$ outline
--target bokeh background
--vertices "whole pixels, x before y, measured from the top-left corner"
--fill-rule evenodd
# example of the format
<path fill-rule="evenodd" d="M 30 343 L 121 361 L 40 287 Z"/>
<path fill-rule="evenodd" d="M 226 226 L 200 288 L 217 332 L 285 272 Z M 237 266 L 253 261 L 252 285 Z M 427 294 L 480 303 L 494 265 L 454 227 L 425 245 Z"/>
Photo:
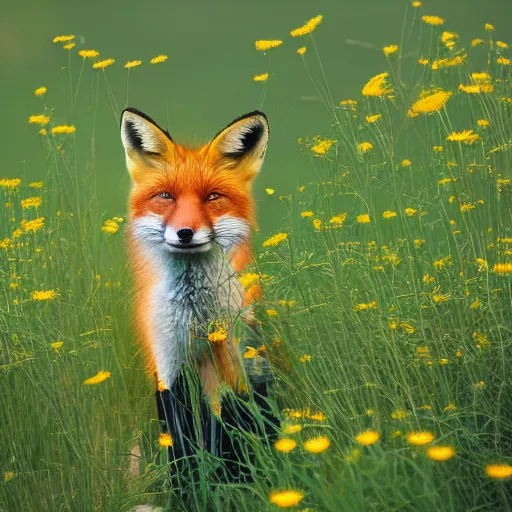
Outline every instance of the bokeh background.
<path fill-rule="evenodd" d="M 298 137 L 324 134 L 332 119 L 295 52 L 302 42 L 289 37 L 289 31 L 316 14 L 324 14 L 322 29 L 314 34 L 334 102 L 358 95 L 363 84 L 380 70 L 387 69 L 382 46 L 419 40 L 408 22 L 404 23 L 404 8 L 415 11 L 407 1 L 361 0 L 280 1 L 262 0 L 256 3 L 245 0 L 204 1 L 113 1 L 94 0 L 83 2 L 26 0 L 4 3 L 0 23 L 0 58 L 3 103 L 0 136 L 3 150 L 2 175 L 43 180 L 47 169 L 41 167 L 47 152 L 35 127 L 27 124 L 28 115 L 41 112 L 41 99 L 33 96 L 33 89 L 42 86 L 49 87 L 44 102 L 56 109 L 57 120 L 63 124 L 77 124 L 77 168 L 85 172 L 93 166 L 99 203 L 105 216 L 124 214 L 129 185 L 118 130 L 119 113 L 127 104 L 144 111 L 170 132 L 176 141 L 190 143 L 202 143 L 235 118 L 256 108 L 267 112 L 271 126 L 271 140 L 263 173 L 256 184 L 256 198 L 262 201 L 267 186 L 276 189 L 274 208 L 260 209 L 258 216 L 262 231 L 276 229 L 287 211 L 277 196 L 288 194 L 309 178 L 315 179 L 315 161 L 301 154 Z M 421 11 L 409 15 L 435 14 L 448 19 L 450 29 L 462 34 L 461 44 L 467 46 L 472 38 L 481 37 L 483 22 L 496 24 L 495 39 L 510 40 L 512 29 L 512 2 L 508 0 L 425 0 Z M 110 99 L 102 73 L 92 69 L 90 60 L 85 63 L 75 106 L 69 103 L 69 78 L 71 70 L 75 87 L 81 60 L 73 54 L 69 70 L 68 53 L 51 40 L 59 34 L 76 34 L 77 48 L 97 49 L 103 58 L 116 58 L 116 63 L 105 70 L 114 101 Z M 253 49 L 256 39 L 283 39 L 285 44 L 265 55 Z M 149 66 L 149 59 L 161 53 L 168 55 L 170 59 L 162 65 Z M 142 59 L 143 65 L 128 72 L 123 66 L 127 60 Z M 270 72 L 267 84 L 252 81 L 253 75 Z M 420 55 L 413 51 L 403 56 L 403 65 L 416 60 Z M 318 79 L 323 73 L 310 57 L 313 75 Z M 395 40 L 402 33 L 402 41 Z"/>

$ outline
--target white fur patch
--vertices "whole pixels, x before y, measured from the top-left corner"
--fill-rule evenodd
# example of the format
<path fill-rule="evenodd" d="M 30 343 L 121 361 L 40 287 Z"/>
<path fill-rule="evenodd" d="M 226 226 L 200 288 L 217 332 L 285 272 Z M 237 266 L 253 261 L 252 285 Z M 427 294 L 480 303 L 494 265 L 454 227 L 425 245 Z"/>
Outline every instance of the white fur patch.
<path fill-rule="evenodd" d="M 227 252 L 233 247 L 247 241 L 250 235 L 251 227 L 248 221 L 244 219 L 227 215 L 225 215 L 218 218 L 214 224 L 215 239 L 223 249 Z"/>
<path fill-rule="evenodd" d="M 130 123 L 135 131 L 141 139 L 142 143 L 142 147 L 144 151 L 155 153 L 159 153 L 163 150 L 158 128 L 143 118 L 130 112 L 125 112 L 123 116 L 121 131 L 121 139 L 126 150 L 138 149 L 133 146 L 129 136 L 129 133 L 127 123 Z"/>

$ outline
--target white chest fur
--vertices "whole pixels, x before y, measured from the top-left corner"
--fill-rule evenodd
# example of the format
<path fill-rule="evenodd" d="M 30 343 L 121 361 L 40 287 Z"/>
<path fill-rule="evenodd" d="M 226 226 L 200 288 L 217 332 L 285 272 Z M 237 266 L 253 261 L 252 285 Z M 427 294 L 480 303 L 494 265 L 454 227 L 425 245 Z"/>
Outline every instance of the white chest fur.
<path fill-rule="evenodd" d="M 243 303 L 243 289 L 236 276 L 234 270 L 222 251 L 213 251 L 211 253 L 170 258 L 165 266 L 163 274 L 164 278 L 157 282 L 152 289 L 149 314 L 152 334 L 151 343 L 159 377 L 167 387 L 171 386 L 178 375 L 181 367 L 191 352 L 191 330 L 195 324 L 206 332 L 209 322 L 222 319 L 231 324 L 241 312 Z"/>

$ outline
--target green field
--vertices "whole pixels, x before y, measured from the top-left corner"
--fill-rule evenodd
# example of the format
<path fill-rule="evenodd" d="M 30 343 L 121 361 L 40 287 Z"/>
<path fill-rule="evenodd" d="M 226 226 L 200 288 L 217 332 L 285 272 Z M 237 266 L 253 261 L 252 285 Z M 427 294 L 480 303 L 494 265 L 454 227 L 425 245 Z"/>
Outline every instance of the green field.
<path fill-rule="evenodd" d="M 146 502 L 170 510 L 254 511 L 279 509 L 271 500 L 305 511 L 416 510 L 512 510 L 512 380 L 509 367 L 512 350 L 512 48 L 512 41 L 496 38 L 499 27 L 481 23 L 477 33 L 451 32 L 451 20 L 433 17 L 430 9 L 408 5 L 403 11 L 402 31 L 392 33 L 375 66 L 346 97 L 329 77 L 319 39 L 330 17 L 294 38 L 289 33 L 301 23 L 279 20 L 282 43 L 264 52 L 246 46 L 237 52 L 259 56 L 257 75 L 269 72 L 269 78 L 247 83 L 262 111 L 276 81 L 299 66 L 313 96 L 293 108 L 323 111 L 323 127 L 304 128 L 298 141 L 300 170 L 286 168 L 288 182 L 275 178 L 278 159 L 269 158 L 256 185 L 263 228 L 253 236 L 256 261 L 244 277 L 245 284 L 261 283 L 265 296 L 255 309 L 264 334 L 260 345 L 244 349 L 247 361 L 266 353 L 275 371 L 275 407 L 282 422 L 282 440 L 276 445 L 246 436 L 256 455 L 247 465 L 254 478 L 252 483 L 225 483 L 214 476 L 222 462 L 200 453 L 197 481 L 169 474 L 165 449 L 160 446 L 153 382 L 146 372 L 140 346 L 130 324 L 132 291 L 124 247 L 128 177 L 114 181 L 102 155 L 114 154 L 118 173 L 124 164 L 115 122 L 133 90 L 151 95 L 150 86 L 132 76 L 157 80 L 174 59 L 122 69 L 128 58 L 93 70 L 108 55 L 79 57 L 78 51 L 94 49 L 78 38 L 46 45 L 57 55 L 58 96 L 50 86 L 38 96 L 25 93 L 29 115 L 42 116 L 19 128 L 18 140 L 39 140 L 38 158 L 0 170 L 1 258 L 0 447 L 0 511 L 123 511 Z M 285 162 L 287 147 L 273 147 L 272 131 L 284 138 L 278 108 L 271 120 L 270 150 Z M 95 133 L 106 110 L 112 123 L 108 143 Z M 129 472 L 135 445 L 140 451 L 137 476 Z M 147 112 L 165 127 L 167 115 Z M 84 381 L 106 371 L 96 384 Z M 123 90 L 115 86 L 123 75 Z M 219 128 L 230 119 L 219 118 Z"/>

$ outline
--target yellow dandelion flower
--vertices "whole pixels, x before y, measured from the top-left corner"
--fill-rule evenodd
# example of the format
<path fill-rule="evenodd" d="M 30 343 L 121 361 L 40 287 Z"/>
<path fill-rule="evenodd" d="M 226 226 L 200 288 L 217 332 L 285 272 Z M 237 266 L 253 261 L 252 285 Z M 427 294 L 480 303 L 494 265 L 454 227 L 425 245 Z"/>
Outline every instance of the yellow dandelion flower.
<path fill-rule="evenodd" d="M 87 379 L 82 382 L 86 385 L 93 385 L 98 384 L 104 381 L 110 377 L 111 373 L 107 371 L 101 371 L 94 375 L 94 376 Z"/>
<path fill-rule="evenodd" d="M 168 56 L 166 55 L 161 54 L 151 59 L 150 62 L 152 64 L 156 64 L 166 62 L 164 61 L 168 60 Z"/>
<path fill-rule="evenodd" d="M 508 44 L 502 41 L 496 41 L 496 45 L 501 48 L 503 49 L 507 49 L 509 46 Z"/>
<path fill-rule="evenodd" d="M 101 231 L 112 234 L 115 234 L 119 229 L 119 224 L 113 220 L 108 220 L 107 219 L 101 228 Z"/>
<path fill-rule="evenodd" d="M 401 420 L 406 418 L 410 416 L 412 414 L 402 409 L 397 409 L 391 413 L 391 418 Z"/>
<path fill-rule="evenodd" d="M 383 218 L 386 219 L 390 219 L 397 216 L 397 213 L 393 211 L 384 211 L 383 214 Z"/>
<path fill-rule="evenodd" d="M 436 16 L 432 16 L 424 15 L 423 17 L 422 15 L 422 20 L 426 23 L 432 25 L 440 25 L 444 24 L 446 20 L 440 17 Z"/>
<path fill-rule="evenodd" d="M 494 31 L 494 26 L 492 24 L 486 23 L 484 26 L 485 30 L 488 31 Z"/>
<path fill-rule="evenodd" d="M 504 479 L 512 476 L 512 466 L 508 464 L 490 464 L 486 466 L 485 470 L 488 476 L 492 478 L 499 479 Z"/>
<path fill-rule="evenodd" d="M 293 37 L 300 37 L 312 33 L 322 21 L 323 17 L 321 14 L 307 21 L 304 25 L 293 30 L 289 33 Z"/>
<path fill-rule="evenodd" d="M 459 36 L 457 33 L 446 31 L 444 31 L 441 36 L 440 38 L 443 43 L 449 42 L 449 41 L 460 37 Z"/>
<path fill-rule="evenodd" d="M 490 122 L 486 119 L 480 119 L 476 121 L 478 125 L 479 126 L 483 128 L 487 128 L 486 127 L 490 126 Z"/>
<path fill-rule="evenodd" d="M 134 67 L 140 66 L 142 63 L 142 61 L 140 60 L 132 60 L 134 61 L 129 61 L 123 66 L 127 69 L 130 69 Z"/>
<path fill-rule="evenodd" d="M 259 40 L 255 41 L 255 49 L 259 51 L 265 51 L 270 49 L 275 48 L 283 44 L 283 41 L 279 40 Z"/>
<path fill-rule="evenodd" d="M 388 73 L 381 73 L 371 78 L 363 88 L 362 93 L 363 96 L 374 96 L 379 97 L 393 92 L 392 88 L 389 87 L 386 80 L 389 75 Z"/>
<path fill-rule="evenodd" d="M 369 223 L 371 222 L 370 217 L 368 214 L 359 214 L 356 219 L 358 223 Z"/>
<path fill-rule="evenodd" d="M 287 425 L 283 428 L 283 432 L 287 434 L 291 434 L 296 433 L 302 430 L 302 426 L 298 424 L 289 424 L 291 425 Z"/>
<path fill-rule="evenodd" d="M 342 225 L 346 219 L 347 215 L 346 211 L 345 213 L 340 214 L 338 215 L 334 215 L 329 221 L 330 224 Z"/>
<path fill-rule="evenodd" d="M 388 56 L 398 51 L 399 47 L 398 45 L 389 45 L 382 48 L 385 55 L 386 56 Z"/>
<path fill-rule="evenodd" d="M 507 58 L 499 56 L 496 60 L 497 63 L 501 65 L 510 65 L 512 62 L 512 60 L 511 60 Z"/>
<path fill-rule="evenodd" d="M 7 482 L 13 479 L 15 475 L 14 474 L 14 473 L 10 471 L 6 471 L 4 474 L 4 482 Z"/>
<path fill-rule="evenodd" d="M 475 309 L 479 308 L 482 304 L 480 300 L 478 299 L 475 300 L 475 301 L 471 303 L 470 307 L 471 309 Z"/>
<path fill-rule="evenodd" d="M 453 132 L 446 137 L 446 141 L 463 142 L 468 144 L 472 144 L 481 138 L 480 135 L 476 134 L 473 130 L 466 130 L 461 132 Z"/>
<path fill-rule="evenodd" d="M 47 92 L 47 88 L 45 87 L 38 87 L 34 92 L 35 96 L 39 96 L 38 97 L 43 95 Z"/>
<path fill-rule="evenodd" d="M 6 178 L 1 178 L 0 181 L 0 187 L 9 189 L 13 189 L 18 187 L 21 183 L 21 179 L 17 178 L 10 179 Z"/>
<path fill-rule="evenodd" d="M 314 216 L 314 212 L 312 211 L 303 211 L 305 212 L 301 212 L 301 214 L 300 214 L 302 218 L 312 217 Z"/>
<path fill-rule="evenodd" d="M 372 309 L 376 308 L 377 304 L 376 301 L 372 301 L 368 303 L 360 303 L 356 305 L 353 309 L 354 313 L 355 312 L 363 311 L 368 309 Z"/>
<path fill-rule="evenodd" d="M 48 290 L 46 291 L 36 291 L 32 292 L 31 296 L 32 300 L 39 301 L 53 300 L 54 299 L 58 296 L 57 292 L 54 290 Z"/>
<path fill-rule="evenodd" d="M 162 447 L 171 447 L 173 446 L 173 442 L 172 438 L 169 433 L 160 433 L 159 438 L 159 446 Z"/>
<path fill-rule="evenodd" d="M 283 453 L 287 453 L 293 450 L 297 446 L 297 442 L 295 440 L 288 438 L 284 438 L 280 439 L 274 443 L 274 448 L 278 451 Z"/>
<path fill-rule="evenodd" d="M 441 110 L 445 105 L 453 93 L 444 91 L 439 91 L 433 94 L 429 95 L 422 98 L 417 101 L 412 105 L 410 110 L 415 114 L 429 114 Z"/>
<path fill-rule="evenodd" d="M 47 130 L 43 128 L 41 129 L 40 129 L 38 133 L 43 136 L 46 136 L 47 134 Z"/>
<path fill-rule="evenodd" d="M 54 43 L 64 42 L 68 42 L 73 40 L 75 36 L 73 35 L 60 35 L 62 36 L 58 36 L 54 37 L 53 42 Z"/>
<path fill-rule="evenodd" d="M 272 317 L 276 317 L 278 316 L 278 312 L 276 310 L 272 309 L 268 309 L 264 311 L 266 312 L 268 316 Z"/>
<path fill-rule="evenodd" d="M 266 188 L 265 190 L 268 195 L 273 195 L 275 192 L 275 190 L 271 188 Z"/>
<path fill-rule="evenodd" d="M 74 42 L 73 42 L 63 45 L 63 49 L 68 50 L 69 50 L 73 49 L 76 45 L 76 43 Z"/>
<path fill-rule="evenodd" d="M 410 217 L 414 216 L 417 212 L 418 210 L 411 208 L 407 208 L 403 211 L 405 211 L 406 215 Z"/>
<path fill-rule="evenodd" d="M 36 124 L 45 125 L 49 123 L 50 119 L 50 117 L 45 115 L 31 115 L 29 118 L 28 122 L 31 124 Z"/>
<path fill-rule="evenodd" d="M 444 150 L 443 146 L 434 146 L 433 149 L 433 151 L 438 152 L 443 152 Z"/>
<path fill-rule="evenodd" d="M 359 103 L 355 100 L 349 99 L 345 100 L 340 101 L 340 105 L 344 106 L 345 105 L 355 106 Z"/>
<path fill-rule="evenodd" d="M 319 230 L 321 228 L 322 222 L 320 219 L 314 219 L 312 222 L 315 229 Z"/>
<path fill-rule="evenodd" d="M 297 50 L 297 54 L 302 55 L 304 55 L 306 53 L 307 49 L 305 46 L 303 47 L 302 47 Z"/>
<path fill-rule="evenodd" d="M 78 52 L 79 56 L 83 57 L 84 59 L 89 58 L 94 58 L 99 56 L 100 55 L 98 51 L 94 50 L 81 50 Z"/>
<path fill-rule="evenodd" d="M 474 84 L 468 85 L 460 84 L 458 89 L 468 94 L 490 93 L 494 91 L 494 86 L 490 84 Z"/>
<path fill-rule="evenodd" d="M 21 224 L 23 228 L 26 232 L 34 232 L 44 227 L 45 218 L 44 217 L 40 217 L 30 221 L 21 220 Z"/>
<path fill-rule="evenodd" d="M 318 437 L 312 438 L 304 442 L 304 449 L 311 453 L 320 453 L 328 449 L 331 443 L 328 437 L 324 436 L 320 436 Z"/>
<path fill-rule="evenodd" d="M 254 81 L 265 81 L 268 79 L 269 75 L 269 73 L 265 73 L 263 74 L 255 75 L 253 78 Z"/>
<path fill-rule="evenodd" d="M 409 443 L 416 446 L 421 446 L 429 443 L 433 441 L 435 437 L 433 433 L 426 431 L 417 431 L 415 432 L 411 432 L 406 435 L 406 438 Z"/>
<path fill-rule="evenodd" d="M 74 125 L 59 125 L 61 126 L 56 126 L 52 128 L 52 133 L 53 135 L 64 134 L 70 134 L 75 133 L 76 129 Z"/>
<path fill-rule="evenodd" d="M 458 55 L 452 58 L 439 59 L 432 62 L 431 67 L 434 71 L 442 68 L 458 66 L 463 64 L 467 56 L 468 55 L 462 54 L 464 55 Z"/>
<path fill-rule="evenodd" d="M 42 188 L 43 186 L 43 182 L 41 181 L 37 182 L 32 182 L 28 184 L 28 187 L 37 188 Z"/>
<path fill-rule="evenodd" d="M 208 340 L 212 343 L 220 343 L 226 340 L 228 336 L 228 335 L 227 331 L 223 328 L 219 326 L 218 326 L 217 330 L 208 334 Z"/>
<path fill-rule="evenodd" d="M 417 62 L 420 64 L 425 66 L 429 64 L 429 60 L 424 58 L 419 58 Z"/>
<path fill-rule="evenodd" d="M 94 69 L 103 69 L 115 63 L 115 59 L 111 58 L 107 59 L 97 62 L 94 63 L 93 66 Z"/>
<path fill-rule="evenodd" d="M 364 154 L 371 150 L 374 146 L 369 142 L 366 141 L 361 143 L 358 146 L 358 150 L 359 152 Z"/>
<path fill-rule="evenodd" d="M 380 438 L 380 434 L 377 432 L 373 430 L 367 430 L 363 432 L 362 432 L 356 436 L 355 441 L 364 446 L 372 445 L 373 444 L 377 442 Z"/>
<path fill-rule="evenodd" d="M 493 272 L 503 275 L 512 273 L 512 263 L 496 263 L 493 267 Z"/>
<path fill-rule="evenodd" d="M 21 201 L 20 203 L 23 209 L 24 208 L 35 207 L 35 208 L 39 207 L 42 203 L 42 198 L 40 197 L 31 197 Z"/>
<path fill-rule="evenodd" d="M 366 116 L 366 121 L 369 123 L 373 123 L 380 119 L 382 115 L 380 114 L 374 114 L 376 115 Z"/>
<path fill-rule="evenodd" d="M 272 504 L 276 505 L 281 508 L 287 508 L 298 505 L 302 501 L 304 497 L 304 493 L 302 491 L 292 490 L 286 490 L 282 491 L 272 491 L 269 496 L 269 500 Z"/>
<path fill-rule="evenodd" d="M 276 246 L 287 239 L 289 234 L 285 233 L 277 233 L 262 243 L 263 247 L 267 247 Z"/>
<path fill-rule="evenodd" d="M 438 461 L 445 461 L 451 459 L 455 454 L 455 449 L 451 446 L 432 446 L 427 449 L 427 455 L 431 460 Z"/>
<path fill-rule="evenodd" d="M 51 348 L 55 349 L 53 350 L 57 350 L 59 349 L 63 346 L 64 342 L 60 341 L 58 341 L 50 344 Z"/>
<path fill-rule="evenodd" d="M 449 295 L 447 294 L 436 294 L 432 295 L 432 298 L 436 304 L 440 304 L 445 302 L 448 301 L 449 297 Z"/>
<path fill-rule="evenodd" d="M 407 167 L 411 165 L 413 163 L 410 160 L 404 159 L 401 164 L 403 168 L 404 167 Z"/>
<path fill-rule="evenodd" d="M 456 406 L 451 401 L 448 405 L 443 408 L 443 411 L 446 412 L 453 410 L 456 410 Z M 440 362 L 442 363 L 440 364 L 447 364 L 449 360 L 445 359 L 441 359 Z M 445 361 L 443 362 L 441 362 L 441 361 Z"/>
<path fill-rule="evenodd" d="M 333 144 L 337 142 L 336 140 L 330 140 L 326 139 L 321 141 L 317 144 L 315 146 L 311 147 L 311 150 L 316 153 L 322 155 L 326 153 L 330 148 Z"/>
<path fill-rule="evenodd" d="M 414 241 L 414 245 L 417 247 L 421 247 L 425 242 L 425 240 L 423 239 L 415 239 Z"/>
<path fill-rule="evenodd" d="M 307 363 L 311 361 L 312 356 L 307 354 L 304 355 L 299 357 L 299 361 L 302 363 Z"/>
<path fill-rule="evenodd" d="M 472 39 L 471 46 L 474 47 L 475 47 L 480 44 L 484 43 L 484 40 L 476 38 L 478 39 Z"/>
<path fill-rule="evenodd" d="M 422 2 L 418 0 L 413 0 L 415 1 L 412 1 L 411 5 L 416 8 L 421 7 L 422 3 Z"/>

